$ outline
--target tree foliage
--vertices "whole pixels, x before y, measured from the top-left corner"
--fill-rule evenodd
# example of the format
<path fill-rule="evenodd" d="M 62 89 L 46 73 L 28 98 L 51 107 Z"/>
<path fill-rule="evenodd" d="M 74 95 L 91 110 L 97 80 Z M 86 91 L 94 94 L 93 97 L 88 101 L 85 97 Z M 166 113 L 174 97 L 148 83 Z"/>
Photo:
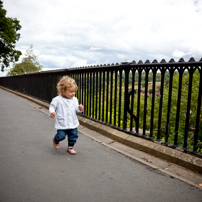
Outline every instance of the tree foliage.
<path fill-rule="evenodd" d="M 192 81 L 192 87 L 191 102 L 189 118 L 189 129 L 187 143 L 188 148 L 192 150 L 194 141 L 194 134 L 196 126 L 196 119 L 198 102 L 199 88 L 200 74 L 199 70 L 195 70 Z M 182 82 L 181 96 L 180 107 L 178 134 L 178 145 L 183 147 L 184 141 L 185 128 L 187 112 L 188 97 L 189 87 L 189 79 L 190 75 L 188 71 L 185 71 L 183 75 Z M 179 77 L 179 73 L 175 73 L 173 77 L 172 88 L 172 93 L 170 110 L 169 127 L 169 134 L 168 143 L 174 144 L 175 133 L 176 125 L 177 105 L 178 101 Z M 163 101 L 161 121 L 161 133 L 160 140 L 165 142 L 166 127 L 167 121 L 168 106 L 169 88 L 169 84 L 164 86 Z M 159 113 L 160 97 L 155 97 L 154 113 L 153 124 L 153 136 L 157 139 L 157 134 Z M 147 120 L 146 130 L 150 130 L 151 113 L 152 103 L 152 97 L 147 97 L 147 116 L 146 120 Z M 201 107 L 198 138 L 198 152 L 202 152 L 202 105 Z M 140 128 L 144 127 L 143 126 L 144 114 L 144 108 L 145 98 L 141 96 L 140 101 L 140 118 L 139 116 L 140 124 Z M 137 94 L 135 100 L 136 101 L 135 106 L 137 106 Z M 136 111 L 136 108 L 133 109 Z"/>
<path fill-rule="evenodd" d="M 32 44 L 29 49 L 26 50 L 25 57 L 23 58 L 21 63 L 15 64 L 14 65 L 13 69 L 10 70 L 7 75 L 9 76 L 10 75 L 14 75 L 27 73 L 40 71 L 42 68 L 42 64 L 41 66 L 37 60 L 37 56 L 34 53 Z"/>
<path fill-rule="evenodd" d="M 4 68 L 9 66 L 9 63 L 18 61 L 19 58 L 21 54 L 21 51 L 15 50 L 15 45 L 18 40 L 19 40 L 20 36 L 20 34 L 16 32 L 19 31 L 21 28 L 21 26 L 16 18 L 12 18 L 6 17 L 6 12 L 8 12 L 4 9 L 3 8 L 3 2 L 4 1 L 0 0 L 0 59 L 1 71 L 4 71 Z"/>

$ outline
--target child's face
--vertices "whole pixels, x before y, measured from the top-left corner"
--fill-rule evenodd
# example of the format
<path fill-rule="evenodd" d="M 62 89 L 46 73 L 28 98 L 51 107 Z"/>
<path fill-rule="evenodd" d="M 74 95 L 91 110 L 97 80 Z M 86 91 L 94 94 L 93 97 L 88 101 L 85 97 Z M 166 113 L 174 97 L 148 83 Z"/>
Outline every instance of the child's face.
<path fill-rule="evenodd" d="M 63 97 L 71 99 L 75 96 L 76 92 L 76 87 L 77 86 L 73 85 L 72 88 L 67 89 L 66 91 L 62 91 L 61 94 Z"/>

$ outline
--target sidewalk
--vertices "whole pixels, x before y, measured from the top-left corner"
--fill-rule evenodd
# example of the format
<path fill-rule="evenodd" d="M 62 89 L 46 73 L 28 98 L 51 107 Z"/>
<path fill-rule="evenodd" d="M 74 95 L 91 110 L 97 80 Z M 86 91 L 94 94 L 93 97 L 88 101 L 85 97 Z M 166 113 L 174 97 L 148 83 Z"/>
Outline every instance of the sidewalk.
<path fill-rule="evenodd" d="M 101 201 L 112 202 L 124 202 L 169 201 L 190 201 L 194 202 L 202 201 L 202 190 L 198 185 L 202 180 L 202 176 L 183 168 L 164 161 L 160 162 L 161 160 L 144 153 L 121 144 L 99 134 L 83 126 L 79 126 L 79 140 L 75 147 L 78 153 L 74 156 L 69 155 L 66 151 L 67 141 L 62 141 L 60 150 L 55 150 L 52 146 L 52 138 L 56 132 L 53 130 L 54 120 L 49 117 L 46 109 L 1 89 L 0 90 L 0 177 L 0 202 L 24 201 L 37 202 L 67 201 L 76 202 L 97 202 Z M 184 173 L 188 176 L 184 177 Z M 176 170 L 172 172 L 169 170 Z"/>

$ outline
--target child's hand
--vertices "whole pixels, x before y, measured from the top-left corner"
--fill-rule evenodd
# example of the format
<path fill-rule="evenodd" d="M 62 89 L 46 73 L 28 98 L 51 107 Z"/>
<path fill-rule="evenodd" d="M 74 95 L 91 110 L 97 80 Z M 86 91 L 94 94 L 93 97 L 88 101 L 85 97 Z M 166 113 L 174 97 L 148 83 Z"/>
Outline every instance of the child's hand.
<path fill-rule="evenodd" d="M 51 118 L 55 118 L 56 113 L 54 112 L 51 113 Z"/>
<path fill-rule="evenodd" d="M 81 103 L 80 105 L 78 105 L 79 110 L 82 111 L 84 107 L 83 106 Z"/>

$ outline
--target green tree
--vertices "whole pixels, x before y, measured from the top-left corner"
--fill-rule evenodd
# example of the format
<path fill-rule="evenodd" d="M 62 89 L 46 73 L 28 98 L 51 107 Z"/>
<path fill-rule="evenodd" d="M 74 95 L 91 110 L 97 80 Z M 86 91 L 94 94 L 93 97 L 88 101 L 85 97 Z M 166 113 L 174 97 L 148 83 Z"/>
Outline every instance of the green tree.
<path fill-rule="evenodd" d="M 188 140 L 188 149 L 192 149 L 193 146 L 196 117 L 198 102 L 199 85 L 200 77 L 200 72 L 196 69 L 193 75 L 192 86 L 191 104 L 190 109 L 189 127 Z M 181 95 L 179 122 L 178 135 L 178 144 L 183 147 L 186 120 L 187 110 L 188 99 L 189 79 L 190 76 L 188 72 L 184 72 L 182 80 L 182 84 Z M 169 126 L 169 142 L 174 144 L 175 128 L 177 108 L 179 81 L 179 73 L 176 73 L 173 78 L 173 83 L 171 103 L 170 121 Z M 166 86 L 164 90 L 164 96 L 162 112 L 161 134 L 163 135 L 161 137 L 163 141 L 165 139 L 164 135 L 166 131 L 167 113 L 168 96 L 169 92 L 169 86 Z M 202 147 L 202 119 L 200 118 L 198 140 L 198 145 L 199 151 L 198 149 L 199 152 Z M 160 98 L 156 97 L 156 103 L 155 108 L 158 115 L 158 109 Z M 157 116 L 155 116 L 154 127 L 157 128 L 158 120 Z M 199 114 L 202 114 L 202 109 L 201 107 L 201 113 Z"/>
<path fill-rule="evenodd" d="M 37 57 L 34 53 L 32 44 L 29 49 L 28 48 L 25 54 L 25 57 L 23 58 L 21 63 L 15 64 L 14 65 L 13 69 L 10 70 L 7 75 L 9 76 L 10 75 L 22 74 L 27 73 L 40 71 L 43 67 L 44 66 L 40 65 L 37 59 Z"/>
<path fill-rule="evenodd" d="M 153 90 L 151 88 L 149 91 L 149 94 L 152 94 L 153 92 Z"/>
<path fill-rule="evenodd" d="M 19 31 L 21 28 L 21 26 L 16 18 L 12 18 L 6 17 L 6 12 L 8 12 L 4 9 L 3 8 L 3 2 L 4 1 L 0 0 L 0 59 L 1 71 L 4 71 L 4 68 L 9 66 L 9 63 L 18 61 L 19 58 L 22 53 L 20 52 L 22 51 L 15 50 L 15 45 L 18 40 L 19 40 L 20 36 L 20 34 L 16 32 Z"/>
<path fill-rule="evenodd" d="M 192 150 L 193 148 L 195 128 L 196 128 L 196 121 L 198 101 L 199 89 L 200 74 L 199 70 L 195 70 L 193 75 L 192 84 L 192 88 L 191 101 L 189 122 L 188 135 L 187 143 L 188 149 Z M 180 105 L 179 123 L 178 132 L 178 145 L 183 147 L 184 141 L 185 126 L 186 122 L 187 110 L 188 99 L 189 83 L 190 75 L 188 71 L 185 71 L 182 78 L 181 100 Z M 168 142 L 174 145 L 175 132 L 177 109 L 178 98 L 179 82 L 179 73 L 176 72 L 173 77 L 172 88 L 172 95 L 171 99 L 169 129 L 169 135 Z M 161 129 L 160 140 L 165 142 L 166 127 L 167 121 L 168 104 L 169 88 L 169 81 L 168 85 L 164 86 L 162 114 L 161 119 Z M 157 138 L 157 135 L 159 112 L 160 97 L 155 97 L 155 101 L 153 123 L 153 134 L 154 138 Z M 201 103 L 199 126 L 197 151 L 202 153 L 202 105 Z M 146 130 L 150 130 L 151 113 L 152 103 L 151 96 L 147 98 Z M 140 96 L 140 100 L 139 127 L 141 128 L 143 127 L 144 113 L 144 109 L 145 97 Z M 134 101 L 135 101 L 134 108 L 134 114 L 137 114 L 136 107 L 137 109 L 137 94 L 135 94 Z M 166 77 L 169 78 L 169 76 Z"/>

